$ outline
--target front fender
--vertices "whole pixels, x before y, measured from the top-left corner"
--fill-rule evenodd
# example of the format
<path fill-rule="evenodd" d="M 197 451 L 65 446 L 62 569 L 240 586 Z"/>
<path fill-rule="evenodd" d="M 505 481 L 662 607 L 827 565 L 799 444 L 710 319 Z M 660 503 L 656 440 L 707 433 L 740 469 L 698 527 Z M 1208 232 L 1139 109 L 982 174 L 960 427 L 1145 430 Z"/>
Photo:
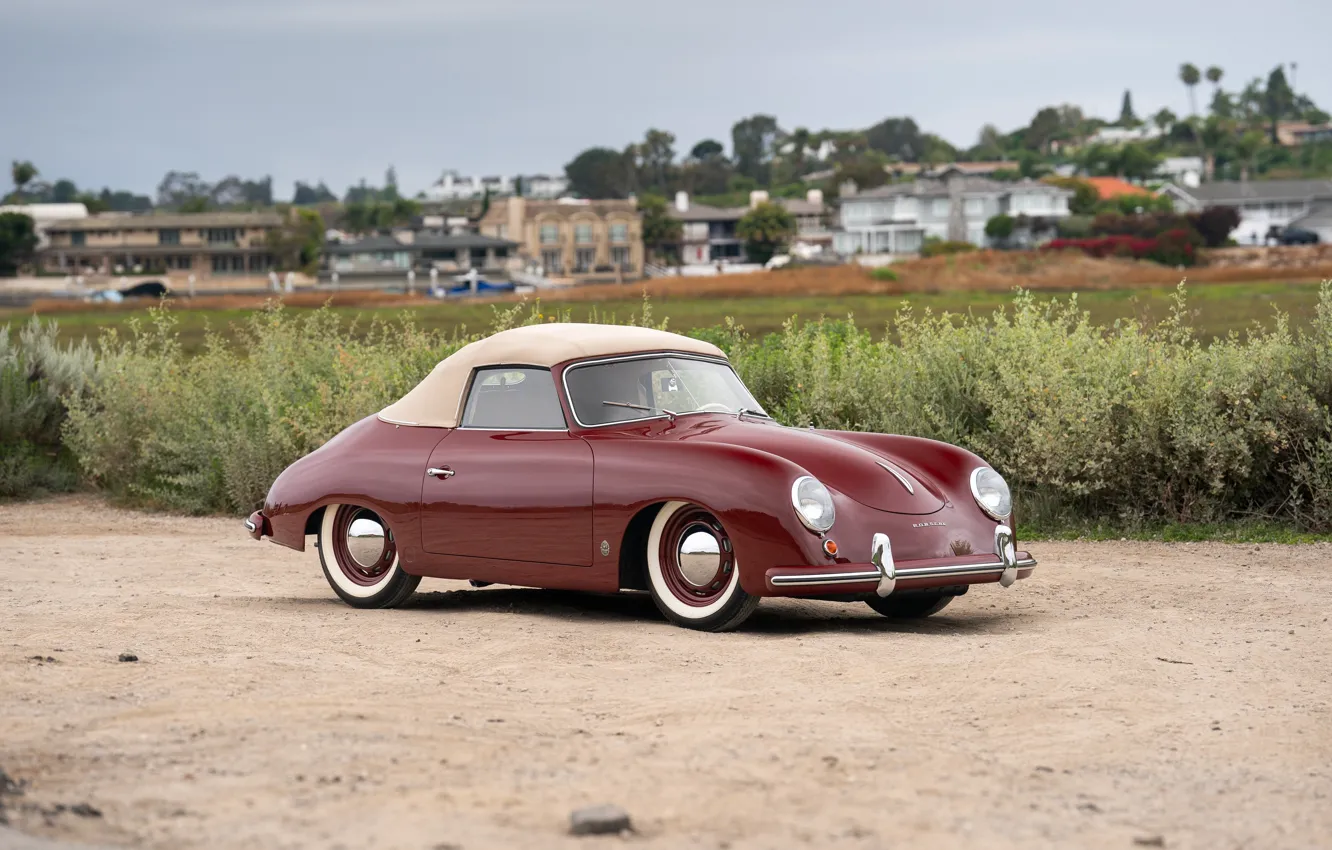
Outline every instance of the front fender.
<path fill-rule="evenodd" d="M 720 443 L 661 442 L 591 438 L 596 470 L 594 490 L 595 523 L 599 539 L 624 540 L 629 523 L 644 509 L 657 502 L 684 501 L 704 506 L 720 519 L 734 544 L 742 587 L 749 593 L 764 594 L 766 569 L 773 564 L 815 564 L 823 562 L 820 536 L 801 525 L 790 502 L 790 484 L 806 472 L 802 467 L 781 457 L 757 449 Z"/>

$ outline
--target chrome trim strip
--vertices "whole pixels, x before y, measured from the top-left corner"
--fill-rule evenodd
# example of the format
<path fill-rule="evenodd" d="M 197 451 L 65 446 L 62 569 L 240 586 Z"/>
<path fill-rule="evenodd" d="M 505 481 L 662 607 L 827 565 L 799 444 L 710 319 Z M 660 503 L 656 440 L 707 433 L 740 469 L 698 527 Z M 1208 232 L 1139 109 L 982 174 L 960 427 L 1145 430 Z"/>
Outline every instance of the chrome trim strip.
<path fill-rule="evenodd" d="M 881 460 L 876 463 L 896 477 L 909 494 L 914 495 L 914 486 L 902 473 L 882 460 Z"/>
<path fill-rule="evenodd" d="M 498 428 L 486 427 L 458 426 L 455 430 L 471 430 L 485 432 L 520 433 L 568 433 L 569 428 L 526 428 L 514 427 Z"/>
<path fill-rule="evenodd" d="M 581 420 L 571 398 L 567 384 L 568 373 L 578 368 L 612 362 L 669 357 L 715 363 L 727 366 L 734 372 L 734 366 L 725 358 L 718 358 L 701 355 L 667 351 L 658 352 L 631 354 L 580 361 L 572 364 L 563 370 L 561 377 L 566 400 L 578 426 L 587 429 L 601 428 L 669 418 L 666 414 L 622 420 L 594 425 L 588 425 Z M 711 412 L 711 411 L 691 411 L 673 415 L 677 417 Z"/>
<path fill-rule="evenodd" d="M 256 530 L 256 525 L 250 518 L 246 518 L 244 521 L 245 526 L 248 531 L 253 532 Z"/>
<path fill-rule="evenodd" d="M 883 579 L 882 573 L 877 570 L 833 573 L 817 573 L 773 576 L 769 582 L 774 586 L 814 586 L 818 585 L 864 583 Z M 1003 570 L 1005 565 L 1001 562 L 937 567 L 895 568 L 895 582 L 907 579 L 954 577 L 992 573 Z M 1015 561 L 1016 569 L 1020 570 L 1035 567 L 1037 563 L 1034 559 L 1028 558 Z"/>

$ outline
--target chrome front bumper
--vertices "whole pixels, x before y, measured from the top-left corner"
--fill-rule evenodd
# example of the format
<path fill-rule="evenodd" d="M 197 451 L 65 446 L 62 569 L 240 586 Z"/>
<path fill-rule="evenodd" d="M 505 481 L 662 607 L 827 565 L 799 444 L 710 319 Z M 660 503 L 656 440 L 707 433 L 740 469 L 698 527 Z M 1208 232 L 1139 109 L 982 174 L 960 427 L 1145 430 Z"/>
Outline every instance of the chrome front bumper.
<path fill-rule="evenodd" d="M 770 575 L 768 580 L 775 589 L 798 587 L 828 587 L 835 591 L 846 585 L 863 585 L 874 582 L 874 592 L 881 597 L 891 595 L 900 581 L 923 579 L 931 580 L 996 576 L 1002 587 L 1009 587 L 1017 580 L 1019 571 L 1036 567 L 1036 560 L 1030 557 L 1019 558 L 1014 544 L 1012 530 L 1001 524 L 995 531 L 995 552 L 993 556 L 938 559 L 925 564 L 907 561 L 900 565 L 894 561 L 890 538 L 881 532 L 873 535 L 871 551 L 871 569 L 859 568 L 842 571 L 788 572 Z"/>

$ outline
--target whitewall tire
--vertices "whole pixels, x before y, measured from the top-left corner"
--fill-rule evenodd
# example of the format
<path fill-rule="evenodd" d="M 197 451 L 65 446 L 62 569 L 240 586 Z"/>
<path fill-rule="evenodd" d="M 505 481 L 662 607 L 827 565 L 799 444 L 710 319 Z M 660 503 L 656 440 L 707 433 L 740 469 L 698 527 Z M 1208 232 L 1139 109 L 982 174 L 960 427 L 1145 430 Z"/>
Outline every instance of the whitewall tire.
<path fill-rule="evenodd" d="M 706 631 L 722 631 L 735 628 L 751 615 L 759 602 L 759 597 L 749 595 L 740 586 L 738 565 L 732 542 L 718 519 L 704 507 L 681 501 L 671 501 L 661 507 L 650 529 L 645 553 L 649 588 L 655 604 L 666 617 L 678 625 Z"/>
<path fill-rule="evenodd" d="M 387 608 L 399 606 L 410 597 L 420 582 L 420 577 L 407 574 L 401 568 L 393 533 L 387 522 L 371 509 L 350 504 L 331 504 L 324 509 L 318 539 L 320 561 L 325 577 L 337 595 L 352 606 L 360 608 Z"/>

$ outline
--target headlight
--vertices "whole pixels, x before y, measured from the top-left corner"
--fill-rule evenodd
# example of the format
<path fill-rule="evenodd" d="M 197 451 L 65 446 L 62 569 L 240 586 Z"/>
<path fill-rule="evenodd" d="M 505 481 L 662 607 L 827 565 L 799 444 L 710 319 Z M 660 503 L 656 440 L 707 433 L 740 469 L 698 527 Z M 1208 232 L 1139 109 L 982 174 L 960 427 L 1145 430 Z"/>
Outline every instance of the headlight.
<path fill-rule="evenodd" d="M 813 531 L 825 532 L 831 528 L 835 519 L 835 512 L 832 500 L 827 488 L 816 479 L 810 476 L 802 476 L 793 483 L 791 493 L 792 503 L 801 522 Z"/>
<path fill-rule="evenodd" d="M 978 504 L 988 515 L 997 520 L 1004 520 L 1011 514 L 1012 508 L 1011 494 L 1008 486 L 1001 475 L 989 467 L 982 467 L 973 471 L 971 478 L 971 491 Z"/>

